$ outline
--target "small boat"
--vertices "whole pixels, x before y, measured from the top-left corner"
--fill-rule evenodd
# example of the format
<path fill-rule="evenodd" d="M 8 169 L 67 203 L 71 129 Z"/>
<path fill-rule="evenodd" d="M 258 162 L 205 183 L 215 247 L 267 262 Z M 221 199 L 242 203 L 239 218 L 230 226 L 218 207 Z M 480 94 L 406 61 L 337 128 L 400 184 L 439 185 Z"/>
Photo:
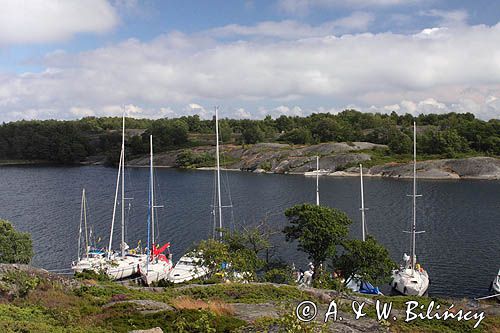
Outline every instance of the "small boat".
<path fill-rule="evenodd" d="M 116 185 L 114 202 L 111 226 L 109 243 L 106 260 L 102 267 L 102 271 L 112 279 L 116 280 L 130 277 L 139 273 L 139 268 L 147 259 L 146 254 L 141 254 L 140 251 L 129 251 L 129 247 L 125 241 L 125 175 L 124 171 L 125 167 L 125 114 L 122 115 L 122 141 L 120 158 Z M 118 201 L 119 185 L 121 184 L 121 234 L 120 251 L 112 251 L 114 226 Z"/>
<path fill-rule="evenodd" d="M 348 283 L 345 286 L 354 292 L 366 294 L 378 295 L 382 295 L 382 294 L 378 287 L 374 287 L 371 283 L 361 280 L 356 276 L 354 277 L 349 279 Z"/>
<path fill-rule="evenodd" d="M 358 275 L 354 275 L 348 279 L 346 287 L 355 292 L 366 294 L 382 295 L 378 287 L 375 287 L 370 283 L 361 279 Z M 365 212 L 369 208 L 365 208 L 364 201 L 364 194 L 363 173 L 363 169 L 360 163 L 360 188 L 361 206 L 360 210 L 361 212 L 361 221 L 362 237 L 362 241 L 365 242 L 367 232 L 365 218 Z"/>
<path fill-rule="evenodd" d="M 142 279 L 147 286 L 151 285 L 152 283 L 167 279 L 169 273 L 172 269 L 171 254 L 166 255 L 162 252 L 169 251 L 170 243 L 166 243 L 160 248 L 159 248 L 155 238 L 155 208 L 160 207 L 161 206 L 155 206 L 154 199 L 153 152 L 153 142 L 152 135 L 150 135 L 150 186 L 148 207 L 149 205 L 148 214 L 148 252 L 147 256 L 148 260 L 146 260 L 140 268 L 140 272 Z"/>
<path fill-rule="evenodd" d="M 188 281 L 206 276 L 209 272 L 208 268 L 201 265 L 202 259 L 194 253 L 192 254 L 186 254 L 180 258 L 176 265 L 170 272 L 168 276 L 168 281 L 175 283 L 180 283 Z"/>
<path fill-rule="evenodd" d="M 494 293 L 499 301 L 500 299 L 500 268 L 498 272 L 498 273 L 494 280 L 492 282 L 490 287 L 490 291 Z"/>
<path fill-rule="evenodd" d="M 78 252 L 77 261 L 73 261 L 71 268 L 76 273 L 82 273 L 84 270 L 91 271 L 98 273 L 105 261 L 105 252 L 95 248 L 92 244 L 92 233 L 90 228 L 90 235 L 88 231 L 89 230 L 87 222 L 87 205 L 85 187 L 82 191 L 81 208 L 78 244 Z M 82 244 L 84 247 L 83 256 L 81 252 Z"/>
<path fill-rule="evenodd" d="M 304 176 L 319 176 L 328 175 L 330 172 L 330 170 L 323 169 L 319 169 L 319 156 L 316 156 L 316 170 L 304 172 Z"/>
<path fill-rule="evenodd" d="M 414 140 L 413 179 L 413 194 L 411 196 L 413 200 L 413 219 L 412 228 L 409 232 L 411 235 L 411 255 L 409 256 L 405 253 L 403 257 L 403 262 L 399 269 L 393 271 L 391 285 L 395 290 L 404 295 L 422 296 L 427 292 L 429 285 L 429 277 L 427 272 L 417 263 L 415 251 L 416 247 L 416 234 L 422 233 L 424 231 L 416 231 L 416 198 L 420 196 L 416 194 L 416 123 L 414 123 Z"/>

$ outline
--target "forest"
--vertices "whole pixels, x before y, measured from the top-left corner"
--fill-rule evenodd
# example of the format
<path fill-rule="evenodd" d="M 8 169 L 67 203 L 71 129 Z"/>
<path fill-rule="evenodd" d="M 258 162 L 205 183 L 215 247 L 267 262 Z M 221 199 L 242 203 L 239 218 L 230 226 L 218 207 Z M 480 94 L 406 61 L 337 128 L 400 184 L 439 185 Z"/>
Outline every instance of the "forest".
<path fill-rule="evenodd" d="M 247 145 L 262 142 L 275 142 L 304 145 L 326 142 L 347 142 L 364 141 L 388 145 L 388 155 L 409 154 L 412 148 L 412 125 L 415 120 L 418 127 L 418 153 L 441 158 L 454 158 L 466 156 L 500 156 L 500 119 L 480 120 L 470 113 L 422 114 L 416 117 L 409 114 L 399 115 L 394 112 L 390 114 L 365 113 L 354 110 L 346 110 L 337 114 L 319 113 L 304 117 L 282 115 L 274 120 L 270 115 L 261 120 L 239 119 L 221 119 L 219 123 L 220 136 L 222 143 L 242 144 Z M 0 161 L 26 161 L 70 164 L 83 162 L 91 156 L 105 156 L 108 163 L 113 164 L 117 162 L 121 141 L 121 117 L 87 117 L 77 120 L 64 121 L 58 120 L 24 120 L 0 124 Z M 202 120 L 197 114 L 173 119 L 165 118 L 155 120 L 126 118 L 127 135 L 126 133 L 127 158 L 147 154 L 150 134 L 155 138 L 155 148 L 156 152 L 214 144 L 215 121 L 211 120 Z"/>

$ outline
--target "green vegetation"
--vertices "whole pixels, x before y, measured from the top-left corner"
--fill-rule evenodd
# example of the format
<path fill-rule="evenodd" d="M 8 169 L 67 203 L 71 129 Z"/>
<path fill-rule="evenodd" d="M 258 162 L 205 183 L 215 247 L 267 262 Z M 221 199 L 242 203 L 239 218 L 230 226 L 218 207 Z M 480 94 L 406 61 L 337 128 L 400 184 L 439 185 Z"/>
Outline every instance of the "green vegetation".
<path fill-rule="evenodd" d="M 416 117 L 409 115 L 363 113 L 353 110 L 346 110 L 336 115 L 323 113 L 315 114 L 305 117 L 296 117 L 282 116 L 273 120 L 269 115 L 262 120 L 250 120 L 222 119 L 219 126 L 221 141 L 225 143 L 234 142 L 244 144 L 252 144 L 260 142 L 285 142 L 295 144 L 310 144 L 333 141 L 344 142 L 365 141 L 388 145 L 389 149 L 388 155 L 403 155 L 411 153 L 412 124 L 415 119 L 419 128 L 418 139 L 419 154 L 447 157 L 477 155 L 500 156 L 500 120 L 496 119 L 485 121 L 476 119 L 472 113 L 456 114 L 458 113 L 420 115 Z M 87 117 L 76 121 L 20 121 L 0 124 L 0 156 L 5 160 L 51 161 L 57 163 L 77 163 L 91 156 L 106 156 L 111 164 L 118 160 L 121 141 L 121 117 Z M 127 154 L 131 157 L 142 155 L 148 152 L 149 135 L 154 134 L 156 152 L 195 146 L 202 144 L 213 144 L 215 129 L 213 120 L 202 120 L 196 115 L 170 119 L 160 119 L 156 120 L 127 118 Z"/>
<path fill-rule="evenodd" d="M 344 252 L 336 261 L 336 265 L 342 272 L 344 276 L 357 276 L 365 281 L 369 281 L 375 285 L 379 285 L 388 282 L 392 270 L 396 268 L 395 264 L 391 259 L 387 249 L 377 242 L 372 236 L 368 236 L 364 242 L 361 240 L 348 240 L 343 243 Z"/>
<path fill-rule="evenodd" d="M 285 227 L 283 231 L 285 233 L 287 241 L 298 241 L 298 249 L 307 253 L 312 261 L 315 267 L 319 267 L 327 258 L 331 258 L 335 256 L 337 247 L 343 243 L 349 231 L 348 227 L 352 222 L 346 214 L 337 209 L 309 204 L 297 205 L 286 210 L 285 214 L 291 225 Z"/>
<path fill-rule="evenodd" d="M 385 283 L 396 265 L 391 259 L 387 249 L 380 244 L 372 237 L 368 236 L 365 242 L 358 240 L 347 239 L 348 227 L 352 222 L 345 213 L 333 208 L 326 207 L 309 204 L 302 204 L 286 209 L 285 214 L 291 225 L 286 226 L 283 231 L 286 236 L 287 241 L 297 241 L 299 250 L 306 252 L 316 268 L 313 282 L 315 287 L 333 289 L 341 289 L 339 281 L 325 270 L 321 268 L 327 259 L 331 261 L 331 268 L 342 275 L 347 283 L 349 277 L 358 276 L 362 279 L 374 283 Z M 341 255 L 337 254 L 337 250 L 341 250 Z"/>
<path fill-rule="evenodd" d="M 30 262 L 33 255 L 31 235 L 28 233 L 19 232 L 15 230 L 10 222 L 0 219 L 0 263 L 18 263 L 27 264 Z"/>
<path fill-rule="evenodd" d="M 0 305 L 0 331 L 5 332 L 127 332 L 136 329 L 147 329 L 158 326 L 165 332 L 260 332 L 274 331 L 283 332 L 328 332 L 331 327 L 322 323 L 304 323 L 297 320 L 293 310 L 300 301 L 311 300 L 325 308 L 328 300 L 315 298 L 306 291 L 293 286 L 264 284 L 240 284 L 236 283 L 196 286 L 167 287 L 162 290 L 123 286 L 108 281 L 80 280 L 81 286 L 69 287 L 60 278 L 35 274 L 14 269 L 7 273 L 12 276 L 25 275 L 37 280 L 36 285 L 26 280 L 25 293 L 13 299 L 8 299 L 3 296 Z M 460 321 L 416 320 L 410 323 L 399 320 L 382 323 L 391 332 L 470 332 L 473 322 Z M 248 322 L 242 319 L 233 308 L 233 303 L 246 304 L 269 304 L 277 312 L 278 317 L 264 311 L 255 322 Z M 415 299 L 426 306 L 432 299 L 445 307 L 451 303 L 445 300 L 409 297 L 395 297 L 377 296 L 372 299 L 379 299 L 387 303 L 392 301 L 395 311 L 404 311 L 406 301 Z M 500 324 L 500 317 L 488 314 L 482 324 L 473 331 L 482 332 L 496 331 Z M 144 310 L 143 306 L 136 305 L 138 300 L 149 300 L 164 303 L 173 307 L 169 309 Z M 336 295 L 337 303 L 342 304 L 340 310 L 350 311 L 349 300 L 341 295 Z M 365 310 L 369 318 L 375 318 L 375 310 L 373 305 L 366 305 Z M 467 305 L 454 303 L 458 309 Z M 338 327 L 338 323 L 332 323 L 333 327 Z M 13 282 L 21 285 L 25 282 Z"/>

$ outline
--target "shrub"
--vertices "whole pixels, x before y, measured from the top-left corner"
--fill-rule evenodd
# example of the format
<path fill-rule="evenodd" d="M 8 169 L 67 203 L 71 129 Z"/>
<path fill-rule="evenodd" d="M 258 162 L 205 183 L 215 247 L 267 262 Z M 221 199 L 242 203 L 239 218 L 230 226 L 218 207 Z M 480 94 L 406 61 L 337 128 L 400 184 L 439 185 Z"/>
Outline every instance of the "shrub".
<path fill-rule="evenodd" d="M 0 219 L 0 263 L 18 263 L 27 264 L 30 262 L 33 255 L 31 234 L 27 233 L 19 232 L 15 230 L 9 221 Z"/>

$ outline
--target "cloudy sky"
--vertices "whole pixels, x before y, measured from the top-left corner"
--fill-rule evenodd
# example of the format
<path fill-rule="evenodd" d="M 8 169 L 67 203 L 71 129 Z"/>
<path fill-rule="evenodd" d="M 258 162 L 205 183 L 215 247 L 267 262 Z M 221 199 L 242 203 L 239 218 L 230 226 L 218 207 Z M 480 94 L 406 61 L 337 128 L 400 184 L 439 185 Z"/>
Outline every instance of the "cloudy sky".
<path fill-rule="evenodd" d="M 214 105 L 220 105 L 224 116 L 239 118 L 261 118 L 267 115 L 306 115 L 315 112 L 337 112 L 349 107 L 368 112 L 426 113 L 471 112 L 481 119 L 500 118 L 500 0 L 474 0 L 190 0 L 0 0 L 0 121 L 24 119 L 72 119 L 88 116 L 119 115 L 123 106 L 131 116 L 156 118 L 195 114 L 209 118 Z"/>

